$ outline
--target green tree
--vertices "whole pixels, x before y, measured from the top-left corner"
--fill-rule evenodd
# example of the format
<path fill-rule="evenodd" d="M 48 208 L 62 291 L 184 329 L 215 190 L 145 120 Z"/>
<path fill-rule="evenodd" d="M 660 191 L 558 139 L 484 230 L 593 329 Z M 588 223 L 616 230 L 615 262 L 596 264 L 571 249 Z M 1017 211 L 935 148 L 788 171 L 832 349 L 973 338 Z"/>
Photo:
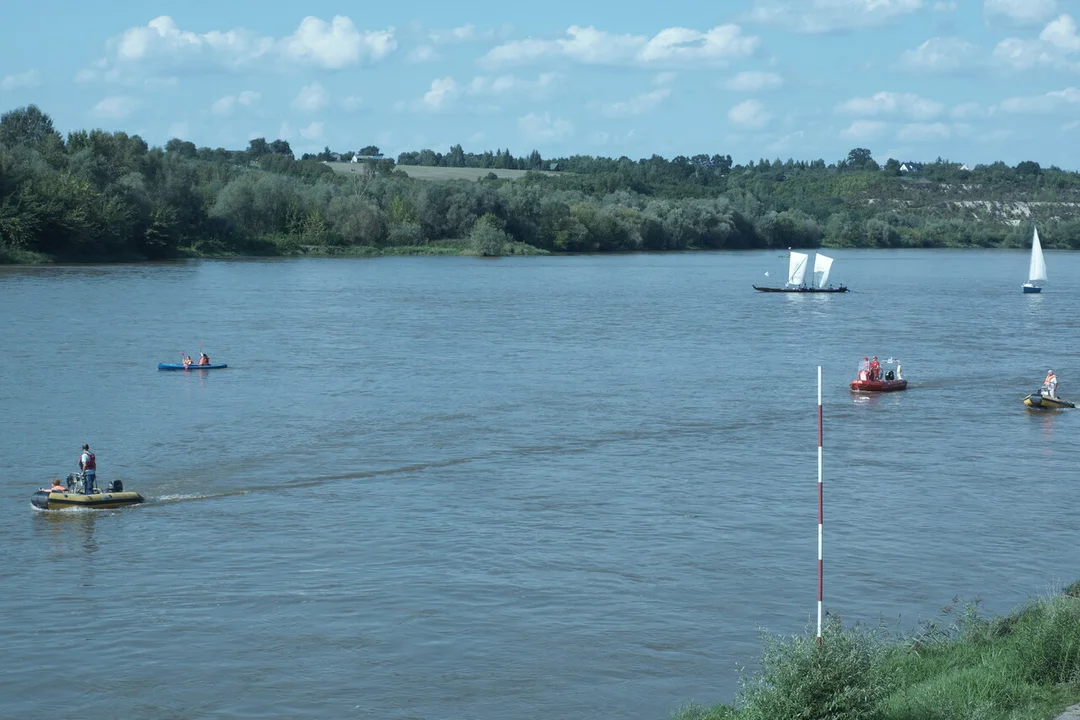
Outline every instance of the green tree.
<path fill-rule="evenodd" d="M 875 170 L 880 169 L 877 163 L 873 160 L 871 150 L 864 148 L 855 148 L 850 150 L 844 164 L 848 169 L 863 170 Z"/>
<path fill-rule="evenodd" d="M 35 146 L 45 141 L 47 137 L 57 134 L 54 128 L 52 119 L 35 105 L 31 104 L 25 107 L 9 111 L 0 115 L 0 142 L 11 146 L 18 145 Z"/>
<path fill-rule="evenodd" d="M 482 216 L 475 223 L 469 237 L 469 246 L 476 255 L 492 257 L 505 255 L 506 246 L 512 239 L 502 228 L 501 223 L 497 217 L 489 213 Z"/>

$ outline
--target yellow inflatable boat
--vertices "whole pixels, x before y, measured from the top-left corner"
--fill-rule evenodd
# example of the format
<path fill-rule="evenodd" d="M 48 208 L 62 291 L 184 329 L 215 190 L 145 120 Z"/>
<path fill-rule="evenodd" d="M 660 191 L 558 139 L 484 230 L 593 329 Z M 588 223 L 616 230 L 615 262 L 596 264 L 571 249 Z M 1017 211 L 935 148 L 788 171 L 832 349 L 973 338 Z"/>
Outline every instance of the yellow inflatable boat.
<path fill-rule="evenodd" d="M 111 482 L 105 490 L 97 489 L 90 493 L 81 492 L 81 480 L 73 475 L 68 477 L 68 487 L 63 491 L 53 491 L 49 489 L 41 489 L 34 493 L 31 500 L 33 506 L 43 510 L 52 510 L 75 507 L 100 509 L 115 508 L 143 503 L 144 499 L 138 492 L 124 491 L 122 482 L 118 480 Z"/>
<path fill-rule="evenodd" d="M 1030 408 L 1045 409 L 1059 409 L 1076 408 L 1075 404 L 1061 398 L 1045 396 L 1040 393 L 1033 393 L 1023 399 L 1024 405 Z"/>

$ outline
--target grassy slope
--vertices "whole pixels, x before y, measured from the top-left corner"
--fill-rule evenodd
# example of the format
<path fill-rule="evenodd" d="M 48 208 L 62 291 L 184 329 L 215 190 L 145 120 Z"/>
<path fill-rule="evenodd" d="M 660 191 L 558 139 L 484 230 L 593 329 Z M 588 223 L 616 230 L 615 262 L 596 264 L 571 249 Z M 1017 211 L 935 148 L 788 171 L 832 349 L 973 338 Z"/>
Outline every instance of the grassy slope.
<path fill-rule="evenodd" d="M 760 671 L 752 677 L 744 677 L 738 706 L 685 707 L 674 713 L 675 720 L 770 720 L 828 718 L 832 720 L 1050 720 L 1080 697 L 1080 583 L 1075 583 L 1063 595 L 1033 600 L 1005 618 L 982 619 L 973 604 L 954 614 L 949 607 L 947 623 L 926 623 L 911 637 L 895 637 L 873 628 L 844 628 L 835 617 L 828 624 L 820 646 L 811 633 L 790 639 L 767 637 Z"/>
<path fill-rule="evenodd" d="M 518 179 L 524 176 L 527 171 L 521 170 L 472 168 L 431 167 L 421 166 L 397 165 L 395 171 L 403 172 L 413 179 L 438 181 L 457 180 L 477 181 L 492 172 L 501 179 Z M 326 163 L 335 171 L 345 173 L 356 173 L 367 167 L 361 163 Z M 544 170 L 542 174 L 559 174 Z"/>

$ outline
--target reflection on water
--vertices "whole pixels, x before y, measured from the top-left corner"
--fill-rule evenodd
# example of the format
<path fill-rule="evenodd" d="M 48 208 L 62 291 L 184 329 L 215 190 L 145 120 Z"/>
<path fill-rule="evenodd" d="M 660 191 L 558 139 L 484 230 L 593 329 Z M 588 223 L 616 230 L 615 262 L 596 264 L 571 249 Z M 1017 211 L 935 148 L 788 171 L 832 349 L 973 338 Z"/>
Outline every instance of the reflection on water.
<path fill-rule="evenodd" d="M 100 514 L 111 512 L 107 510 L 96 510 L 81 508 L 64 508 L 66 509 L 44 511 L 35 509 L 33 513 L 34 521 L 42 528 L 42 534 L 47 536 L 47 543 L 52 554 L 82 557 L 90 560 L 98 550 L 98 545 L 94 535 L 94 528 Z"/>

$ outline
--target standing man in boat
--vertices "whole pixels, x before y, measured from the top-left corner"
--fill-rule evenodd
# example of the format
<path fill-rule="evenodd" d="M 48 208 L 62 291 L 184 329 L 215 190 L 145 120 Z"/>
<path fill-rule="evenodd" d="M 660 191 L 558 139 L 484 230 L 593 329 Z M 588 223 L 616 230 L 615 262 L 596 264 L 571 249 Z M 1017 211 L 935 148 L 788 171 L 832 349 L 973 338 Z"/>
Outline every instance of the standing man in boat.
<path fill-rule="evenodd" d="M 881 381 L 881 368 L 876 354 L 872 359 L 869 366 L 870 370 L 870 379 L 873 381 Z"/>
<path fill-rule="evenodd" d="M 79 462 L 79 468 L 83 475 L 83 492 L 90 495 L 94 490 L 96 478 L 96 458 L 93 452 L 90 451 L 88 444 L 83 444 L 82 451 Z"/>
<path fill-rule="evenodd" d="M 859 381 L 866 381 L 870 380 L 870 366 L 868 357 L 864 357 L 859 365 L 859 372 L 858 377 Z"/>
<path fill-rule="evenodd" d="M 1057 378 L 1052 369 L 1047 371 L 1048 372 L 1044 381 L 1044 389 L 1047 395 L 1052 398 L 1056 398 L 1057 396 L 1056 389 L 1057 391 L 1058 382 Z"/>

